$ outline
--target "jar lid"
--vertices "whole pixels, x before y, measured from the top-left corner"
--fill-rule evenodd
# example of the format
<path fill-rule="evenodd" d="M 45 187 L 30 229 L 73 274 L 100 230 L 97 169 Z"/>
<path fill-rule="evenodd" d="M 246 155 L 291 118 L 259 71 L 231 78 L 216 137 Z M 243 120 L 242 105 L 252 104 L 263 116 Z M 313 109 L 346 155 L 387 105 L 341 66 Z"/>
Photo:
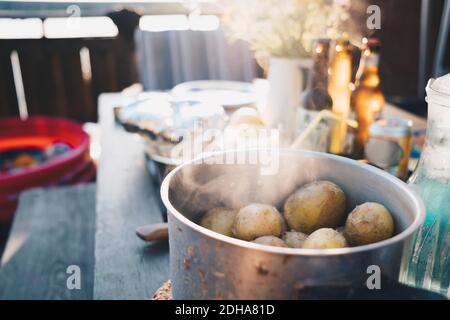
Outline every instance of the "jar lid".
<path fill-rule="evenodd" d="M 448 74 L 436 79 L 430 79 L 428 83 L 426 88 L 427 96 L 426 101 L 432 103 L 436 103 L 445 106 L 450 107 L 450 73 Z"/>

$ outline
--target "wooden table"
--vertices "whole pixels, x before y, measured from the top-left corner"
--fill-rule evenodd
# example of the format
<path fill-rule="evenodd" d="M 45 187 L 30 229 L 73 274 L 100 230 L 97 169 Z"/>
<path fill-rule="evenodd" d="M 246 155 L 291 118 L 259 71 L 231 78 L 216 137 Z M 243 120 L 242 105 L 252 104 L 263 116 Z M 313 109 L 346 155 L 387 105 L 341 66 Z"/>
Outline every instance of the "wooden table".
<path fill-rule="evenodd" d="M 126 132 L 115 125 L 112 111 L 113 107 L 126 104 L 130 99 L 123 95 L 114 93 L 110 94 L 102 94 L 99 99 L 99 111 L 102 139 L 102 156 L 100 162 L 98 175 L 97 206 L 97 226 L 95 252 L 95 258 L 94 299 L 135 299 L 148 298 L 165 281 L 169 278 L 168 269 L 169 265 L 168 246 L 160 243 L 152 245 L 144 244 L 135 236 L 134 231 L 137 226 L 145 224 L 161 222 L 162 220 L 156 198 L 158 194 L 145 169 L 144 152 L 138 137 Z M 399 109 L 391 105 L 387 105 L 384 112 L 388 116 L 406 117 L 413 120 L 414 128 L 426 128 L 426 120 Z"/>
<path fill-rule="evenodd" d="M 140 139 L 115 125 L 113 115 L 113 107 L 125 102 L 121 94 L 104 94 L 99 97 L 99 112 L 101 132 L 101 156 L 98 168 L 97 185 L 93 184 L 59 188 L 37 189 L 22 193 L 20 203 L 2 260 L 0 271 L 0 300 L 7 299 L 149 299 L 162 284 L 169 279 L 169 249 L 167 243 L 148 244 L 137 238 L 134 230 L 141 225 L 159 222 L 163 220 L 158 200 L 159 194 L 149 176 Z M 68 276 L 66 270 L 69 265 L 79 266 L 81 270 L 81 290 L 68 290 L 66 283 Z"/>
<path fill-rule="evenodd" d="M 127 103 L 127 98 L 119 94 L 102 94 L 99 98 L 99 119 L 101 130 L 101 154 L 98 171 L 97 182 L 97 227 L 95 237 L 94 299 L 148 299 L 169 277 L 169 249 L 167 243 L 160 243 L 148 244 L 138 239 L 135 233 L 136 227 L 146 224 L 162 222 L 162 216 L 158 201 L 159 190 L 156 190 L 147 171 L 143 148 L 139 137 L 126 132 L 115 124 L 113 114 L 113 107 Z"/>
<path fill-rule="evenodd" d="M 169 277 L 169 249 L 167 243 L 146 244 L 135 236 L 136 227 L 146 224 L 162 222 L 161 210 L 158 201 L 159 194 L 147 171 L 143 148 L 138 136 L 128 133 L 114 123 L 113 107 L 127 103 L 131 99 L 119 93 L 109 93 L 99 96 L 99 120 L 101 131 L 101 157 L 99 161 L 97 183 L 66 188 L 39 189 L 23 193 L 0 269 L 0 299 L 148 299 Z M 82 290 L 69 291 L 66 287 L 66 267 L 71 264 L 80 265 L 83 272 Z M 426 122 L 422 119 L 387 104 L 385 111 L 385 116 L 398 116 L 412 119 L 415 128 L 425 128 Z"/>

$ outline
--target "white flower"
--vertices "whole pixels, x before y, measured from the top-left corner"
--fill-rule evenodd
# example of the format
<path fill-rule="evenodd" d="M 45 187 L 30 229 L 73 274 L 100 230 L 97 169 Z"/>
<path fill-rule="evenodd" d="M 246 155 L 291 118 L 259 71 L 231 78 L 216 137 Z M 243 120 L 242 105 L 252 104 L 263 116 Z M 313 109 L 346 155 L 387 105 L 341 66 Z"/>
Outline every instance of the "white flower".
<path fill-rule="evenodd" d="M 293 57 L 306 57 L 310 55 L 312 43 L 316 38 L 336 38 L 343 34 L 341 28 L 341 23 L 349 18 L 348 9 L 348 0 L 224 0 L 225 6 L 225 12 L 223 16 L 224 25 L 228 36 L 233 39 L 241 39 L 250 43 L 252 49 L 257 52 L 274 56 Z"/>

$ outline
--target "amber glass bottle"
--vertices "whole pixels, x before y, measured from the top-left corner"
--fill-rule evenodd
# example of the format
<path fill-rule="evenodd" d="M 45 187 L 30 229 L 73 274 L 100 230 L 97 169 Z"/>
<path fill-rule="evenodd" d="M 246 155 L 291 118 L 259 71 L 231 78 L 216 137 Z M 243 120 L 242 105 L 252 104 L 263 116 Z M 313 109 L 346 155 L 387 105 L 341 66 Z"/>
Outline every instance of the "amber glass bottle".
<path fill-rule="evenodd" d="M 328 66 L 330 46 L 331 39 L 321 38 L 315 40 L 313 46 L 312 55 L 313 65 L 310 72 L 308 80 L 307 88 L 300 98 L 300 103 L 298 111 L 298 134 L 304 131 L 319 115 L 322 110 L 332 110 L 332 99 L 328 92 Z M 302 143 L 301 147 L 305 149 L 317 151 L 327 152 L 329 147 L 330 123 L 326 120 L 322 120 L 309 135 L 307 140 Z"/>
<path fill-rule="evenodd" d="M 328 91 L 332 99 L 333 105 L 332 110 L 338 115 L 348 119 L 350 112 L 350 100 L 351 94 L 349 85 L 351 80 L 352 72 L 352 59 L 350 51 L 351 47 L 350 42 L 344 38 L 338 40 L 332 53 L 333 56 L 331 60 L 330 71 L 330 76 L 328 86 Z M 336 154 L 340 154 L 344 152 L 345 141 L 347 132 L 347 125 L 342 122 L 336 122 L 333 126 L 331 135 L 330 152 Z"/>
<path fill-rule="evenodd" d="M 374 38 L 369 39 L 364 39 L 360 65 L 356 78 L 355 87 L 351 97 L 351 105 L 359 125 L 356 135 L 355 142 L 355 151 L 361 155 L 365 144 L 369 135 L 369 128 L 374 121 L 380 117 L 385 104 L 385 98 L 379 87 L 380 83 L 380 78 L 378 69 L 380 48 L 381 48 L 379 40 Z"/>
<path fill-rule="evenodd" d="M 332 99 L 328 92 L 328 64 L 330 44 L 330 39 L 318 39 L 314 42 L 313 49 L 313 60 L 314 64 L 312 70 L 309 80 L 308 86 L 302 98 L 302 106 L 307 110 L 316 111 L 318 112 L 326 109 L 331 110 L 332 106 Z"/>

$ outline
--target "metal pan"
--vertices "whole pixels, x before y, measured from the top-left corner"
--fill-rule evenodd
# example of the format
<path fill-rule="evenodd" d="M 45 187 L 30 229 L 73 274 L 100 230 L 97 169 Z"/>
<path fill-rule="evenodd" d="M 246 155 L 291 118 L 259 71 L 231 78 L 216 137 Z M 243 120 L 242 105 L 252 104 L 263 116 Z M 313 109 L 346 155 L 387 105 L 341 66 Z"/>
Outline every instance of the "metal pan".
<path fill-rule="evenodd" d="M 369 265 L 379 267 L 383 278 L 391 279 L 396 282 L 400 271 L 403 253 L 410 244 L 411 236 L 424 220 L 425 211 L 422 201 L 405 183 L 381 170 L 346 158 L 321 153 L 293 150 L 266 150 L 264 158 L 262 150 L 219 153 L 183 164 L 171 172 L 165 179 L 161 188 L 162 199 L 168 210 L 171 273 L 174 299 L 296 299 L 303 288 L 314 287 L 361 286 L 367 282 Z M 336 183 L 346 192 L 349 211 L 358 204 L 368 201 L 374 201 L 384 204 L 394 216 L 396 227 L 396 235 L 389 239 L 365 246 L 337 249 L 301 249 L 269 247 L 224 236 L 199 226 L 196 222 L 207 209 L 217 206 L 239 207 L 252 202 L 258 202 L 272 204 L 281 208 L 286 197 L 302 184 L 319 179 L 327 179 Z M 255 164 L 226 164 L 222 160 L 240 156 L 250 156 L 251 151 L 261 156 Z M 278 165 L 272 173 L 264 172 L 268 159 Z"/>

